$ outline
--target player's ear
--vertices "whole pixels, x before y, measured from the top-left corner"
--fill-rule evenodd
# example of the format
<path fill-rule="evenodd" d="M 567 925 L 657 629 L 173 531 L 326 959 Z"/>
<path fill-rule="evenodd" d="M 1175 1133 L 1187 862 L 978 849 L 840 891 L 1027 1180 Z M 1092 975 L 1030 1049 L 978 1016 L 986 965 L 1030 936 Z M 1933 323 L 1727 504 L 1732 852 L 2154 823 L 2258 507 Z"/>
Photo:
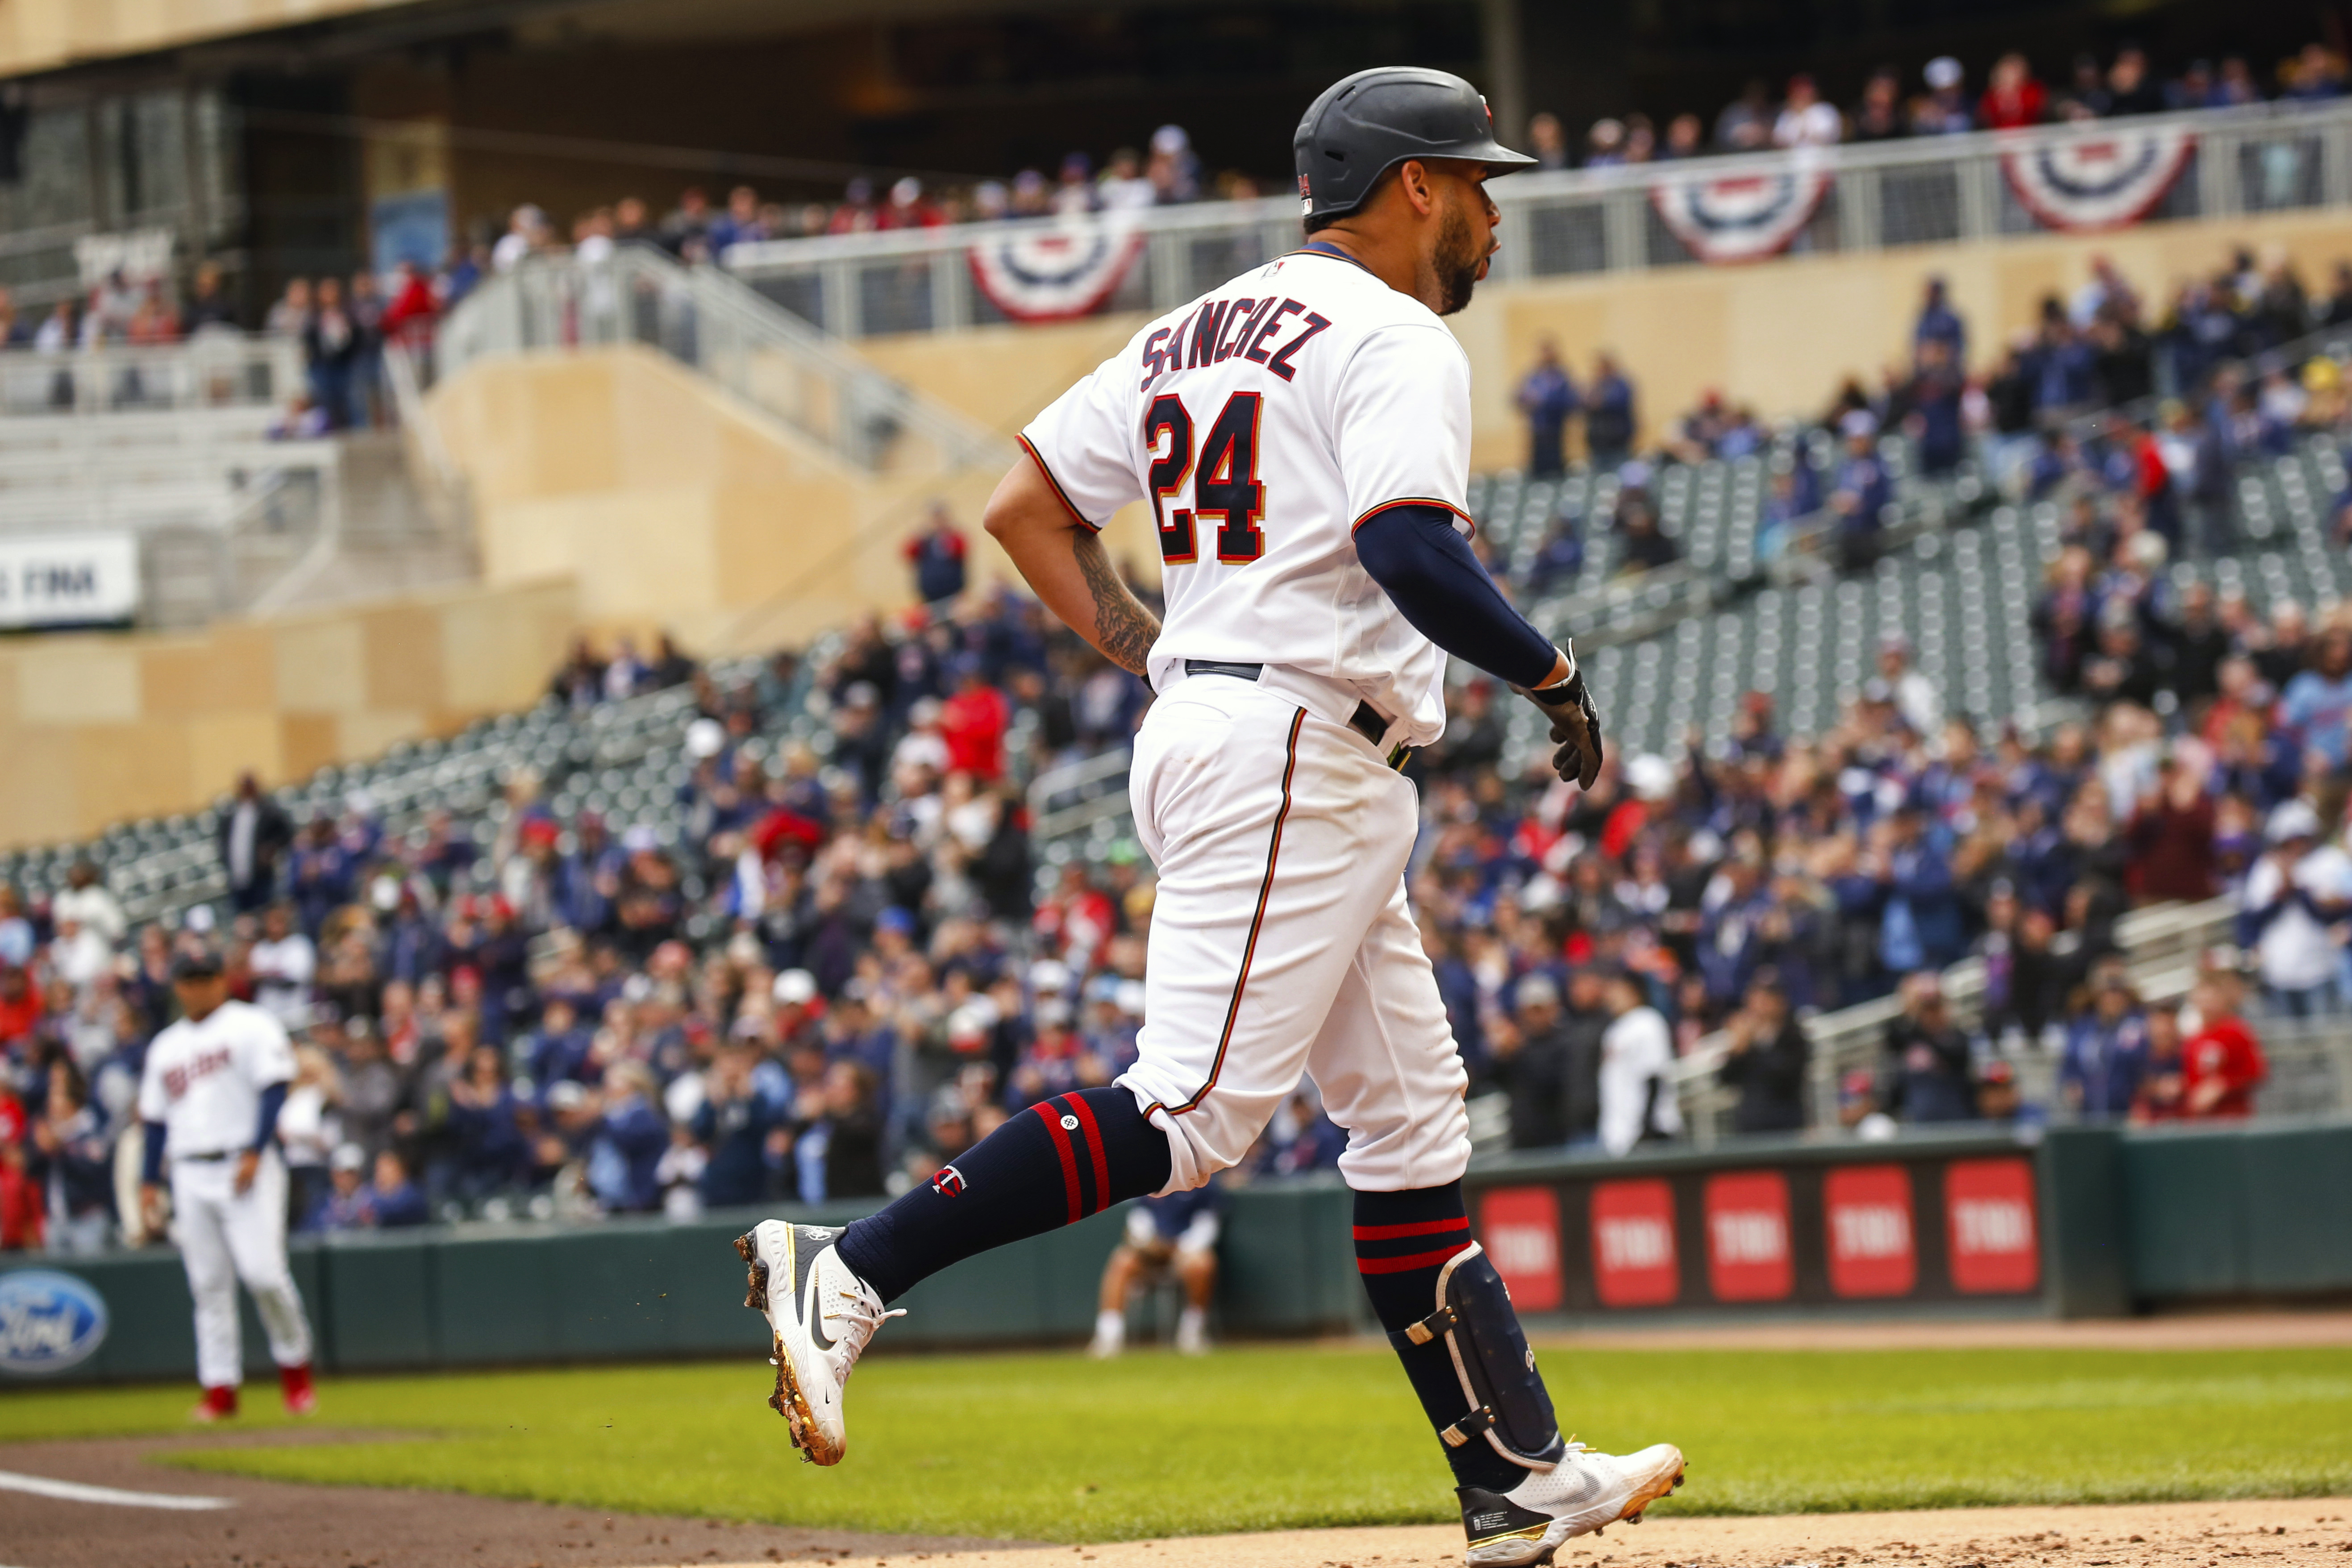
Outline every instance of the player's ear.
<path fill-rule="evenodd" d="M 1430 166 L 1418 159 L 1409 159 L 1397 166 L 1396 174 L 1400 193 L 1416 216 L 1427 217 L 1436 209 L 1439 199 Z"/>

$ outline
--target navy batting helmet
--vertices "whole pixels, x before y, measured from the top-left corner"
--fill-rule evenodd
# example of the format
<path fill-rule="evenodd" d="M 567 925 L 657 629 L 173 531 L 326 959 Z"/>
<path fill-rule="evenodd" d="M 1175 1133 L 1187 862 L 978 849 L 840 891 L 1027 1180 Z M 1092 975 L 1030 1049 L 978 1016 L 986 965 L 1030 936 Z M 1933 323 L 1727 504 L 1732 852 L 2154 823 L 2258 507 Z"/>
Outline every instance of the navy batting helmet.
<path fill-rule="evenodd" d="M 1360 206 L 1389 168 L 1412 158 L 1451 158 L 1477 162 L 1501 173 L 1530 165 L 1538 160 L 1503 147 L 1496 140 L 1491 112 L 1482 96 L 1466 80 L 1444 71 L 1415 68 L 1375 68 L 1349 76 L 1321 93 L 1306 112 L 1294 137 L 1294 155 L 1306 217 L 1343 215 Z"/>

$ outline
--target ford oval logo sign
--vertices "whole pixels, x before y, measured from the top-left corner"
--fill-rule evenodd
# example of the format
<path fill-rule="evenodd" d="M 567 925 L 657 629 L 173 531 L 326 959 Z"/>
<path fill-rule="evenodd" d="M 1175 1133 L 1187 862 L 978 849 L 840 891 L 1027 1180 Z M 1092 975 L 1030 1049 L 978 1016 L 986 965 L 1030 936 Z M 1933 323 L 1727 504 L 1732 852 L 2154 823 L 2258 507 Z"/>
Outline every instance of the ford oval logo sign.
<path fill-rule="evenodd" d="M 109 1328 L 107 1304 L 95 1289 L 79 1278 L 55 1271 L 30 1269 L 0 1275 L 0 1372 L 37 1374 L 59 1372 L 83 1362 L 101 1345 Z"/>

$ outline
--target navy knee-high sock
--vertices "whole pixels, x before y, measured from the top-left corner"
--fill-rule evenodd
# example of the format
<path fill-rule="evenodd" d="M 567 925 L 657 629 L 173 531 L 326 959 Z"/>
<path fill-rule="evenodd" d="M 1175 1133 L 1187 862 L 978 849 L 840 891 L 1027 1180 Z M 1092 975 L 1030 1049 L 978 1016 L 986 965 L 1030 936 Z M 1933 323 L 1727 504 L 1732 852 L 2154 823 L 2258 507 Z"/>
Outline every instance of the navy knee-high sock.
<path fill-rule="evenodd" d="M 1439 1273 L 1446 1261 L 1470 1246 L 1472 1237 L 1459 1181 L 1440 1187 L 1354 1194 L 1354 1241 L 1360 1276 L 1381 1327 L 1393 1334 L 1427 1317 L 1436 1309 Z M 1400 1359 L 1434 1430 L 1443 1431 L 1471 1408 L 1443 1335 L 1424 1344 L 1399 1347 Z M 1505 1493 L 1528 1478 L 1528 1470 L 1507 1460 L 1481 1437 L 1456 1448 L 1440 1443 L 1458 1484 Z"/>
<path fill-rule="evenodd" d="M 1076 1221 L 1114 1204 L 1157 1192 L 1169 1182 L 1172 1160 L 1166 1134 L 1145 1119 L 1129 1091 L 1100 1087 L 1055 1097 L 1017 1114 L 929 1180 L 876 1214 L 853 1223 L 837 1243 L 843 1259 L 888 1302 L 932 1273 L 971 1256 Z"/>

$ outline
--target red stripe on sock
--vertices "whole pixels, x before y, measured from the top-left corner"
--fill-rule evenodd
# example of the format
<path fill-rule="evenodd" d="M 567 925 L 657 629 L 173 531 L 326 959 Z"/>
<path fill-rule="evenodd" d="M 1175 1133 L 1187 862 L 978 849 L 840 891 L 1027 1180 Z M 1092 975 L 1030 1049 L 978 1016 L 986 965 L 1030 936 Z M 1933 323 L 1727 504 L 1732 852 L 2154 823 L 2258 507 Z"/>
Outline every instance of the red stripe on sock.
<path fill-rule="evenodd" d="M 1090 1107 L 1080 1095 L 1072 1094 L 1065 1101 L 1081 1124 L 1090 1153 L 1095 1182 L 1095 1204 L 1092 1212 L 1100 1212 L 1109 1201 L 1107 1153 L 1098 1125 Z"/>
<path fill-rule="evenodd" d="M 1353 1227 L 1353 1239 L 1360 1241 L 1386 1240 L 1438 1234 L 1449 1231 L 1469 1229 L 1466 1216 L 1434 1221 L 1383 1226 L 1357 1226 Z"/>
<path fill-rule="evenodd" d="M 1471 1244 L 1465 1241 L 1456 1245 L 1429 1252 L 1397 1258 L 1359 1258 L 1359 1274 L 1383 1274 L 1403 1272 L 1439 1265 L 1468 1248 Z"/>
<path fill-rule="evenodd" d="M 1044 1123 L 1056 1148 L 1066 1185 L 1067 1206 L 1067 1223 L 1074 1224 L 1083 1216 L 1078 1172 L 1074 1152 L 1066 1131 L 1060 1124 L 1060 1118 L 1048 1104 L 1039 1103 L 1034 1109 Z"/>

